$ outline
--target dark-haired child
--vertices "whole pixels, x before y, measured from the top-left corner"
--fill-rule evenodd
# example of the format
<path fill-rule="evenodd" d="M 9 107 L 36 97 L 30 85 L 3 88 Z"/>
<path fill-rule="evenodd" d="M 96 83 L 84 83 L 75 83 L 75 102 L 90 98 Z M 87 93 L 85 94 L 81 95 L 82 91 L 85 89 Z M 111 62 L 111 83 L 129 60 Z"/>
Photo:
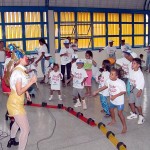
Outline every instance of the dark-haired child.
<path fill-rule="evenodd" d="M 141 64 L 141 68 L 142 70 L 145 65 L 145 61 L 143 59 L 143 54 L 140 54 Z"/>
<path fill-rule="evenodd" d="M 63 79 L 63 76 L 59 70 L 59 65 L 58 64 L 54 64 L 53 67 L 53 71 L 50 72 L 49 76 L 51 84 L 51 88 L 49 101 L 51 101 L 53 97 L 53 92 L 56 91 L 58 92 L 58 96 L 59 100 L 62 100 L 60 88 L 61 84 L 61 80 Z"/>
<path fill-rule="evenodd" d="M 110 110 L 112 121 L 107 125 L 112 125 L 116 123 L 115 116 L 114 108 L 115 109 L 116 107 L 118 111 L 118 115 L 120 119 L 123 126 L 122 132 L 120 133 L 124 133 L 128 130 L 127 129 L 125 118 L 123 114 L 124 106 L 124 95 L 126 92 L 126 87 L 124 82 L 120 79 L 118 77 L 119 74 L 117 69 L 112 69 L 110 73 L 110 79 L 107 80 L 104 86 L 100 88 L 92 94 L 94 95 L 94 96 L 98 94 L 99 92 L 103 91 L 108 88 L 110 97 Z"/>
<path fill-rule="evenodd" d="M 110 64 L 109 60 L 104 60 L 102 63 L 102 69 L 103 69 L 102 73 L 99 78 L 98 80 L 99 82 L 99 88 L 103 87 L 104 86 L 106 81 L 109 79 L 110 73 Z M 100 97 L 100 101 L 103 109 L 101 112 L 102 112 L 104 111 L 106 115 L 104 116 L 109 117 L 110 115 L 108 100 L 109 93 L 108 88 L 103 91 L 99 92 Z"/>
<path fill-rule="evenodd" d="M 139 58 L 134 58 L 132 62 L 132 68 L 129 73 L 129 79 L 131 87 L 129 99 L 129 105 L 130 107 L 132 112 L 131 113 L 127 118 L 127 119 L 131 120 L 129 119 L 134 119 L 138 118 L 138 116 L 137 116 L 135 107 L 136 107 L 139 114 L 138 125 L 139 124 L 143 124 L 145 120 L 143 116 L 142 109 L 141 104 L 142 106 L 142 95 L 144 87 L 145 82 L 144 80 L 144 76 L 140 68 L 141 66 L 141 59 Z"/>
<path fill-rule="evenodd" d="M 92 52 L 88 50 L 87 52 L 86 50 L 85 56 L 84 65 L 84 69 L 85 69 L 88 76 L 88 77 L 85 82 L 86 94 L 87 96 L 91 96 L 91 88 L 92 84 L 91 86 L 92 76 L 92 65 L 96 66 L 97 65 L 95 61 L 93 59 L 93 53 Z"/>

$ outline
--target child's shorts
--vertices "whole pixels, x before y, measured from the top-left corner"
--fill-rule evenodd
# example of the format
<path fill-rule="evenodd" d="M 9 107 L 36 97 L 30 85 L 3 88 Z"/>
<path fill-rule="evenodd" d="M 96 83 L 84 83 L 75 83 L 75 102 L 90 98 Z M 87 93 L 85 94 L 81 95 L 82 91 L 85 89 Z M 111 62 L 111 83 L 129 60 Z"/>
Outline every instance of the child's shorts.
<path fill-rule="evenodd" d="M 138 97 L 136 96 L 138 92 L 138 89 L 131 87 L 131 91 L 129 97 L 129 104 L 131 104 L 135 103 L 136 108 L 137 107 L 140 107 L 142 104 L 142 96 Z"/>
<path fill-rule="evenodd" d="M 85 95 L 84 92 L 84 89 L 73 88 L 73 95 L 74 97 L 78 97 L 79 94 L 82 99 Z"/>
<path fill-rule="evenodd" d="M 109 108 L 111 109 L 116 108 L 117 108 L 118 111 L 124 110 L 124 104 L 120 105 L 115 105 L 110 102 Z"/>

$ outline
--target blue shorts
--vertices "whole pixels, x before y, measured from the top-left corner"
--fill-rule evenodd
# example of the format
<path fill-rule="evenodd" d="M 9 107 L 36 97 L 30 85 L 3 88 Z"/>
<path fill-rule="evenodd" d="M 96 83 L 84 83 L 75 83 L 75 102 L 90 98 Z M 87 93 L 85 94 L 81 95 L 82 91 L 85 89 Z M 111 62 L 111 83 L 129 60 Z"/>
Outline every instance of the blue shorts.
<path fill-rule="evenodd" d="M 119 111 L 124 110 L 124 104 L 120 105 L 115 105 L 110 102 L 110 106 L 109 107 L 110 109 L 117 108 L 118 110 Z"/>

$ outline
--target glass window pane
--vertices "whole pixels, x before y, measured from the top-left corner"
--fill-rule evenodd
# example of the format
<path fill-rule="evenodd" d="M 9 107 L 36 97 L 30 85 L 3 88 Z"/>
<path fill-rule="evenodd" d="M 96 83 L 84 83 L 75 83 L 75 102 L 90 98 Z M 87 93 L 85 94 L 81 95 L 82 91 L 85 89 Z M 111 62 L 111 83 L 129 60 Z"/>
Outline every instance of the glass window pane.
<path fill-rule="evenodd" d="M 105 47 L 106 45 L 106 38 L 95 38 L 93 39 L 94 43 L 94 48 Z"/>
<path fill-rule="evenodd" d="M 26 43 L 26 51 L 34 51 L 34 49 L 39 47 L 39 40 L 27 40 Z"/>
<path fill-rule="evenodd" d="M 47 25 L 44 25 L 44 37 L 47 37 Z"/>
<path fill-rule="evenodd" d="M 5 12 L 4 15 L 5 23 L 16 23 L 21 22 L 21 12 Z"/>
<path fill-rule="evenodd" d="M 55 39 L 55 49 L 58 49 L 58 39 Z"/>
<path fill-rule="evenodd" d="M 144 22 L 144 14 L 134 14 L 134 22 Z"/>
<path fill-rule="evenodd" d="M 108 41 L 111 40 L 115 41 L 114 42 L 113 46 L 119 46 L 120 44 L 119 37 L 108 37 Z"/>
<path fill-rule="evenodd" d="M 77 25 L 77 30 L 78 36 L 91 36 L 91 26 L 89 25 Z"/>
<path fill-rule="evenodd" d="M 132 45 L 132 37 L 130 36 L 126 37 L 122 37 L 123 40 L 124 38 L 127 44 Z"/>
<path fill-rule="evenodd" d="M 25 12 L 24 14 L 25 18 L 25 22 L 41 22 L 40 12 Z"/>
<path fill-rule="evenodd" d="M 148 40 L 148 36 L 146 36 L 146 47 L 149 43 Z"/>
<path fill-rule="evenodd" d="M 91 40 L 89 39 L 78 39 L 78 48 L 91 48 Z"/>
<path fill-rule="evenodd" d="M 20 38 L 22 38 L 22 25 L 6 25 L 5 27 L 6 35 L 6 39 Z"/>
<path fill-rule="evenodd" d="M 144 34 L 144 24 L 134 24 L 134 34 Z"/>
<path fill-rule="evenodd" d="M 93 13 L 93 21 L 96 22 L 105 22 L 105 13 Z"/>
<path fill-rule="evenodd" d="M 55 37 L 58 37 L 58 26 L 59 25 L 55 24 Z"/>
<path fill-rule="evenodd" d="M 108 13 L 108 22 L 119 22 L 119 14 L 117 13 Z"/>
<path fill-rule="evenodd" d="M 23 42 L 21 41 L 7 41 L 6 44 L 7 47 L 9 44 L 14 44 L 21 49 L 23 49 Z"/>
<path fill-rule="evenodd" d="M 77 21 L 82 22 L 90 22 L 90 13 L 86 12 L 78 12 L 77 15 Z"/>
<path fill-rule="evenodd" d="M 146 22 L 148 22 L 148 18 L 149 18 L 147 14 L 146 15 Z"/>
<path fill-rule="evenodd" d="M 108 35 L 119 35 L 119 24 L 108 24 Z"/>
<path fill-rule="evenodd" d="M 54 21 L 57 22 L 58 22 L 58 13 L 56 12 L 54 12 Z"/>
<path fill-rule="evenodd" d="M 26 38 L 30 38 L 41 37 L 41 26 L 39 25 L 25 25 L 25 32 Z"/>
<path fill-rule="evenodd" d="M 0 15 L 0 24 L 2 22 L 1 19 L 1 12 Z"/>
<path fill-rule="evenodd" d="M 61 36 L 66 36 L 64 37 L 69 36 L 74 36 L 75 32 L 75 25 L 69 25 L 65 24 L 67 25 L 61 25 L 60 28 L 60 32 Z"/>
<path fill-rule="evenodd" d="M 2 39 L 3 32 L 2 31 L 2 26 L 0 26 L 0 39 Z"/>
<path fill-rule="evenodd" d="M 43 13 L 43 21 L 46 22 L 47 22 L 47 15 L 46 14 L 48 13 L 44 12 Z"/>
<path fill-rule="evenodd" d="M 146 34 L 148 34 L 148 24 L 146 24 Z"/>
<path fill-rule="evenodd" d="M 60 15 L 60 21 L 63 22 L 74 22 L 75 20 L 74 12 L 61 12 Z"/>
<path fill-rule="evenodd" d="M 95 24 L 94 23 L 93 28 L 94 35 L 105 35 L 106 33 L 106 25 L 104 24 Z"/>
<path fill-rule="evenodd" d="M 122 24 L 122 35 L 127 35 L 132 34 L 132 24 Z"/>
<path fill-rule="evenodd" d="M 140 45 L 144 45 L 144 36 L 134 36 L 134 44 L 135 46 Z"/>
<path fill-rule="evenodd" d="M 132 22 L 132 14 L 121 14 L 122 23 L 123 22 Z"/>

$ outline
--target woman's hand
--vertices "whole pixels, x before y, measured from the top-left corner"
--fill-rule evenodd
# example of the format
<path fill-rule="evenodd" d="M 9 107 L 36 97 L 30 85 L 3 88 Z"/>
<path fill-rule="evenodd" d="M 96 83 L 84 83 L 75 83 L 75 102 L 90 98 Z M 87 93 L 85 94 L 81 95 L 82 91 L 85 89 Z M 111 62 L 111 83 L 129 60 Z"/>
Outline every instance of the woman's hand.
<path fill-rule="evenodd" d="M 37 77 L 35 76 L 33 76 L 30 80 L 31 83 L 33 84 L 37 82 Z"/>

